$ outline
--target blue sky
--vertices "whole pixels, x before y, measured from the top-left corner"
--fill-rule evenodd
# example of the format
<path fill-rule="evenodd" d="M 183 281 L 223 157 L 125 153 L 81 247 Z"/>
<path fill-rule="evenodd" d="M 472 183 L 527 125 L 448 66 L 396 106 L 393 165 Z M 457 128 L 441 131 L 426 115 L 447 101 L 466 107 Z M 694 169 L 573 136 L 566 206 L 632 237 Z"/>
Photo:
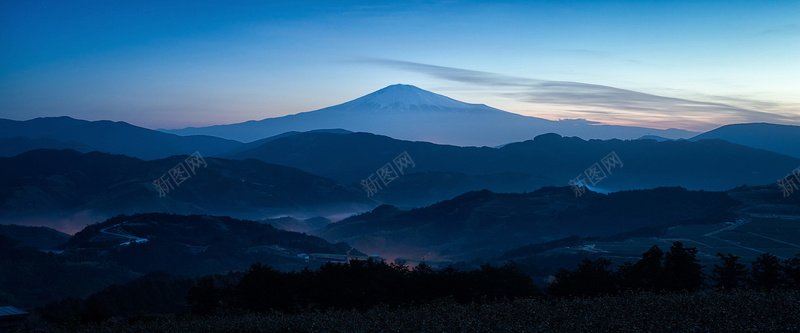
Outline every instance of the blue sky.
<path fill-rule="evenodd" d="M 538 1 L 502 2 L 458 1 L 362 2 L 306 1 L 207 3 L 200 2 L 46 1 L 3 1 L 0 6 L 0 118 L 23 120 L 37 117 L 66 115 L 87 120 L 119 120 L 150 128 L 177 128 L 239 122 L 302 112 L 342 103 L 395 83 L 410 84 L 470 103 L 483 103 L 512 112 L 550 119 L 582 118 L 603 123 L 706 130 L 729 123 L 766 122 L 800 125 L 800 1 Z"/>

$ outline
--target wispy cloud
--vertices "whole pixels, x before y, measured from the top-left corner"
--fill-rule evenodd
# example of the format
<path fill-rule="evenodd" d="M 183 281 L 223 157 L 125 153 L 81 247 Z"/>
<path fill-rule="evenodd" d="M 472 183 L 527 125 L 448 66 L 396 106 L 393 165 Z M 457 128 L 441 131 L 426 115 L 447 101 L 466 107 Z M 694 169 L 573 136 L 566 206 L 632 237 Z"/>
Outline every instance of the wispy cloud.
<path fill-rule="evenodd" d="M 554 81 L 510 76 L 494 73 L 396 60 L 371 58 L 358 60 L 360 62 L 429 75 L 435 78 L 493 89 L 500 95 L 525 103 L 554 106 L 559 106 L 562 110 L 562 114 L 588 118 L 595 121 L 618 124 L 638 124 L 663 128 L 674 127 L 695 130 L 706 130 L 723 124 L 753 122 L 791 123 L 798 124 L 797 118 L 773 113 L 757 111 L 723 103 L 700 101 L 661 96 L 607 86 L 567 81 Z M 768 103 L 752 101 L 749 105 L 768 105 Z M 741 99 L 727 98 L 732 102 L 746 102 Z"/>

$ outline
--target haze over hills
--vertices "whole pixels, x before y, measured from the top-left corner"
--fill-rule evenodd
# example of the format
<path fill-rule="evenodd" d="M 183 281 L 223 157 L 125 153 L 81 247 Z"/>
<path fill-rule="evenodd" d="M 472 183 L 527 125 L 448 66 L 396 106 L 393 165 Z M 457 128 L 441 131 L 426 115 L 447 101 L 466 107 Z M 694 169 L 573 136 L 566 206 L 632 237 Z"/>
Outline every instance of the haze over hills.
<path fill-rule="evenodd" d="M 771 124 L 767 123 L 750 123 L 746 124 L 736 124 L 726 125 L 708 132 L 698 135 L 689 140 L 694 141 L 708 139 L 721 139 L 730 142 L 772 151 L 795 157 L 800 159 L 800 126 Z"/>
<path fill-rule="evenodd" d="M 318 216 L 347 215 L 385 203 L 405 207 L 419 207 L 455 197 L 465 192 L 485 189 L 505 193 L 532 191 L 545 186 L 564 186 L 613 151 L 620 157 L 622 168 L 608 172 L 607 177 L 590 188 L 602 192 L 680 185 L 689 189 L 727 190 L 743 184 L 760 185 L 773 183 L 800 165 L 800 159 L 718 140 L 680 141 L 629 140 L 585 140 L 551 134 L 538 136 L 533 140 L 508 144 L 500 148 L 451 146 L 399 140 L 384 136 L 336 129 L 284 133 L 247 144 L 210 137 L 184 137 L 156 132 L 122 123 L 80 121 L 69 118 L 52 118 L 13 123 L 16 136 L 25 128 L 42 135 L 47 133 L 45 124 L 80 124 L 77 128 L 50 131 L 56 134 L 105 128 L 95 134 L 81 133 L 85 137 L 108 135 L 113 128 L 122 128 L 105 143 L 108 150 L 123 151 L 128 147 L 141 147 L 140 152 L 147 152 L 147 145 L 136 145 L 154 137 L 155 142 L 191 140 L 188 144 L 202 144 L 197 139 L 232 145 L 233 149 L 217 154 L 238 160 L 210 159 L 220 167 L 200 177 L 212 177 L 201 182 L 189 181 L 187 187 L 165 199 L 158 199 L 151 182 L 184 159 L 177 156 L 168 159 L 148 162 L 123 156 L 46 151 L 32 152 L 8 159 L 0 159 L 0 167 L 5 175 L 1 189 L 3 222 L 53 226 L 60 228 L 95 220 L 119 213 L 153 212 L 207 213 L 257 219 L 287 215 L 302 219 Z M 403 152 L 408 153 L 415 165 L 371 197 L 367 197 L 360 183 Z M 319 182 L 333 186 L 319 191 L 303 192 L 297 187 L 315 183 Z M 129 142 L 118 149 L 112 141 L 121 141 L 129 129 Z M 323 194 L 335 187 L 343 189 L 330 196 Z M 34 215 L 47 217 L 46 222 L 32 221 Z M 21 139 L 51 143 L 50 139 Z M 246 159 L 287 166 L 267 165 Z M 280 182 L 280 188 L 266 188 Z M 205 156 L 206 147 L 199 146 Z M 375 103 L 387 108 L 394 106 Z"/>
<path fill-rule="evenodd" d="M 165 159 L 146 161 L 131 157 L 94 152 L 84 154 L 68 150 L 36 150 L 9 158 L 0 158 L 0 221 L 7 223 L 48 226 L 67 232 L 74 232 L 86 225 L 120 213 L 159 212 L 186 214 L 214 214 L 257 219 L 268 217 L 290 215 L 305 218 L 342 214 L 365 210 L 375 206 L 359 189 L 345 187 L 336 182 L 295 169 L 254 160 L 241 161 L 212 158 L 204 158 L 206 166 L 199 166 L 179 185 L 172 181 L 170 190 L 161 197 L 153 182 L 163 176 L 169 179 L 168 171 L 184 162 L 187 156 L 175 156 Z"/>
<path fill-rule="evenodd" d="M 752 261 L 764 251 L 791 258 L 797 247 L 796 219 L 800 214 L 800 195 L 785 196 L 774 182 L 799 166 L 795 142 L 798 127 L 767 124 L 730 125 L 687 140 L 672 140 L 665 132 L 643 135 L 632 128 L 599 126 L 577 121 L 555 122 L 512 114 L 483 105 L 467 104 L 409 86 L 393 86 L 345 104 L 276 121 L 310 123 L 312 127 L 261 137 L 261 126 L 272 122 L 252 122 L 253 128 L 220 127 L 261 138 L 248 143 L 203 135 L 181 136 L 110 121 L 91 122 L 69 118 L 41 118 L 20 122 L 0 120 L 0 154 L 16 155 L 0 159 L 0 222 L 51 227 L 70 233 L 84 229 L 73 237 L 51 229 L 0 225 L 0 248 L 15 258 L 4 265 L 25 272 L 0 287 L 0 301 L 14 299 L 29 307 L 67 296 L 84 296 L 102 286 L 129 281 L 155 269 L 190 276 L 241 269 L 257 261 L 285 271 L 314 268 L 329 259 L 307 253 L 371 253 L 391 260 L 397 257 L 456 260 L 458 267 L 515 260 L 527 272 L 542 281 L 560 267 L 574 265 L 585 257 L 610 256 L 615 263 L 633 260 L 651 246 L 679 240 L 700 248 L 701 263 L 710 268 L 717 262 L 714 252 L 732 253 Z M 509 129 L 521 133 L 542 124 L 561 132 L 601 133 L 601 128 L 631 135 L 639 140 L 587 140 L 547 133 L 525 141 L 511 140 L 495 148 L 438 144 L 347 130 L 343 120 L 375 131 L 401 129 L 426 140 L 504 137 L 497 131 Z M 193 150 L 205 155 L 204 165 L 162 197 L 152 182 L 186 160 Z M 361 183 L 386 165 L 395 166 L 397 156 L 408 153 L 408 164 L 397 177 L 369 196 Z M 597 165 L 603 177 L 579 197 L 567 183 Z M 60 273 L 64 282 L 46 288 L 38 270 Z M 618 159 L 612 167 L 603 162 L 611 155 Z M 34 287 L 46 294 L 26 292 Z"/>
<path fill-rule="evenodd" d="M 671 138 L 688 138 L 697 133 L 675 129 L 663 130 L 635 127 L 608 125 L 598 125 L 578 120 L 554 121 L 511 113 L 480 104 L 465 103 L 409 85 L 396 84 L 348 102 L 318 110 L 280 117 L 227 125 L 169 130 L 165 132 L 183 135 L 210 135 L 245 142 L 249 142 L 291 131 L 306 131 L 327 128 L 342 128 L 350 131 L 375 133 L 400 139 L 466 146 L 497 146 L 512 142 L 528 140 L 538 135 L 552 132 L 567 136 L 576 136 L 586 139 L 632 139 L 647 135 L 655 135 Z"/>
<path fill-rule="evenodd" d="M 4 145 L 16 145 L 16 149 L 5 148 L 0 150 L 1 156 L 12 156 L 24 151 L 20 145 L 38 149 L 42 148 L 57 149 L 69 148 L 81 151 L 93 150 L 117 154 L 122 154 L 148 160 L 168 157 L 173 155 L 190 154 L 200 150 L 206 157 L 229 151 L 242 144 L 236 141 L 207 136 L 179 136 L 135 126 L 124 122 L 79 120 L 68 117 L 54 117 L 52 118 L 39 118 L 23 121 L 0 119 L 0 142 Z"/>
<path fill-rule="evenodd" d="M 274 218 L 266 223 L 297 231 L 319 231 L 329 220 L 303 220 L 317 216 L 339 217 L 389 204 L 404 208 L 421 207 L 483 189 L 505 193 L 531 192 L 546 186 L 563 186 L 612 153 L 620 158 L 619 169 L 609 170 L 603 179 L 589 188 L 600 193 L 678 185 L 692 190 L 728 190 L 744 184 L 769 185 L 800 165 L 796 144 L 800 127 L 768 124 L 728 125 L 688 140 L 672 140 L 678 132 L 628 127 L 595 125 L 579 121 L 552 121 L 509 113 L 480 104 L 467 104 L 408 85 L 394 85 L 347 103 L 315 111 L 261 121 L 174 131 L 210 131 L 217 135 L 229 133 L 258 139 L 247 143 L 205 135 L 182 136 L 142 128 L 121 122 L 77 120 L 67 117 L 33 119 L 28 121 L 0 120 L 0 154 L 19 155 L 11 158 L 0 158 L 0 222 L 45 225 L 72 232 L 86 224 L 121 213 L 156 212 L 227 215 L 253 219 Z M 160 198 L 152 183 L 196 150 L 206 156 L 209 165 L 173 193 Z M 360 183 L 403 152 L 414 162 L 402 175 L 369 198 Z M 604 133 L 619 133 L 642 140 L 587 140 L 550 133 L 535 136 L 532 140 L 519 140 L 540 130 L 603 137 Z M 41 147 L 107 152 L 137 157 L 55 150 L 30 150 Z M 497 139 L 502 148 L 473 147 Z M 399 138 L 349 130 L 362 128 L 377 133 L 386 132 Z M 460 145 L 433 144 L 450 140 Z M 421 141 L 397 139 L 409 136 Z"/>

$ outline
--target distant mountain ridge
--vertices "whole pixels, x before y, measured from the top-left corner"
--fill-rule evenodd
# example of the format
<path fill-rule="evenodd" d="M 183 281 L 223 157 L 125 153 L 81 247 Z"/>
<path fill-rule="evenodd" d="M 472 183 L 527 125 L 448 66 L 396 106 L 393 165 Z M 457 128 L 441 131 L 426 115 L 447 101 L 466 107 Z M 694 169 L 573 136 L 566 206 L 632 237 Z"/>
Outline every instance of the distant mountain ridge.
<path fill-rule="evenodd" d="M 290 216 L 302 219 L 321 215 L 336 219 L 383 204 L 390 204 L 403 208 L 417 207 L 452 198 L 465 192 L 485 189 L 506 193 L 533 191 L 544 186 L 564 186 L 612 152 L 617 153 L 625 167 L 612 171 L 591 189 L 602 192 L 670 186 L 681 186 L 694 190 L 727 190 L 744 184 L 761 185 L 773 183 L 800 165 L 800 159 L 719 140 L 678 141 L 632 140 L 585 140 L 553 134 L 540 135 L 533 140 L 508 144 L 500 148 L 451 146 L 399 140 L 385 136 L 335 129 L 287 133 L 248 144 L 237 144 L 234 149 L 221 155 L 233 160 L 206 157 L 218 167 L 209 173 L 201 172 L 199 182 L 192 179 L 165 200 L 158 200 L 152 182 L 186 158 L 177 155 L 163 160 L 147 161 L 115 155 L 33 151 L 8 159 L 0 159 L 0 222 L 30 224 L 19 220 L 53 213 L 47 220 L 59 220 L 61 225 L 72 225 L 107 217 L 113 214 L 144 212 L 208 213 L 254 219 Z M 401 153 L 407 153 L 416 165 L 368 198 L 361 183 Z M 77 219 L 65 218 L 64 214 L 78 214 Z M 299 223 L 296 230 L 311 230 Z M 310 184 L 330 184 L 320 188 Z M 314 189 L 304 193 L 300 188 Z"/>
<path fill-rule="evenodd" d="M 744 124 L 736 124 L 726 125 L 708 132 L 698 135 L 689 140 L 694 141 L 709 139 L 721 139 L 726 141 L 756 148 L 768 150 L 788 155 L 796 158 L 800 158 L 800 126 L 771 124 L 767 123 L 748 123 Z"/>
<path fill-rule="evenodd" d="M 653 140 L 661 142 L 662 141 L 669 141 L 674 139 L 670 139 L 662 137 L 651 135 L 647 135 L 639 138 L 638 140 Z"/>
<path fill-rule="evenodd" d="M 93 150 L 110 153 L 119 154 L 150 160 L 182 154 L 191 154 L 199 150 L 208 157 L 229 151 L 242 144 L 241 142 L 209 136 L 179 136 L 135 126 L 124 122 L 79 120 L 68 117 L 53 117 L 51 118 L 39 118 L 23 121 L 0 119 L 0 142 L 17 145 L 24 144 L 26 149 L 37 148 L 71 148 L 82 151 Z M 17 149 L 0 149 L 1 156 L 12 156 L 25 151 L 19 145 Z"/>
<path fill-rule="evenodd" d="M 466 146 L 497 146 L 513 142 L 528 140 L 538 135 L 553 132 L 568 136 L 577 136 L 587 139 L 608 139 L 612 138 L 633 139 L 649 134 L 672 138 L 691 137 L 697 133 L 675 129 L 664 130 L 610 125 L 597 125 L 582 121 L 554 121 L 511 113 L 481 104 L 470 104 L 409 85 L 396 84 L 348 102 L 314 111 L 235 124 L 171 130 L 165 132 L 183 135 L 211 135 L 245 142 L 249 142 L 291 131 L 306 131 L 324 128 L 339 128 L 356 132 L 366 132 L 389 136 L 400 139 Z"/>
<path fill-rule="evenodd" d="M 10 157 L 29 151 L 39 149 L 70 149 L 81 152 L 95 151 L 96 149 L 80 142 L 72 141 L 66 142 L 55 139 L 47 138 L 31 138 L 20 136 L 16 137 L 6 138 L 0 138 L 0 157 Z"/>
<path fill-rule="evenodd" d="M 365 133 L 336 134 L 330 133 L 304 133 L 270 141 L 256 148 L 231 156 L 238 159 L 258 159 L 266 162 L 289 166 L 356 186 L 400 153 L 405 152 L 414 160 L 416 166 L 378 192 L 376 198 L 384 203 L 420 205 L 446 199 L 470 190 L 489 189 L 500 192 L 515 192 L 532 191 L 544 186 L 563 186 L 609 154 L 615 151 L 624 166 L 614 171 L 596 185 L 598 190 L 612 191 L 670 186 L 681 186 L 696 190 L 727 190 L 743 184 L 763 185 L 772 183 L 800 165 L 800 159 L 719 140 L 703 140 L 695 142 L 684 140 L 658 142 L 654 140 L 585 140 L 553 134 L 540 135 L 533 140 L 508 144 L 501 148 L 475 147 L 463 147 L 397 140 L 389 137 Z M 421 200 L 414 203 L 407 202 L 408 197 Z"/>

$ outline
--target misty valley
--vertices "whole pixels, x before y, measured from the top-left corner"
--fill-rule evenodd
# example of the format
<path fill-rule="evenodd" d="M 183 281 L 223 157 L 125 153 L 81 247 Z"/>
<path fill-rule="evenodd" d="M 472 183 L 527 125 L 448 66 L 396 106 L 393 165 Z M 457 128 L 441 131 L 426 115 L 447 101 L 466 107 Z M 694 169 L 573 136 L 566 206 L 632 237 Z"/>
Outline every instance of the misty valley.
<path fill-rule="evenodd" d="M 480 104 L 468 104 L 409 85 L 393 85 L 349 102 L 315 111 L 235 124 L 157 131 L 117 121 L 92 121 L 63 117 L 44 117 L 23 121 L 0 119 L 0 320 L 6 310 L 10 329 L 45 331 L 329 331 L 487 331 L 792 331 L 800 322 L 800 126 L 755 123 L 727 125 L 704 133 L 541 119 L 514 114 Z"/>

